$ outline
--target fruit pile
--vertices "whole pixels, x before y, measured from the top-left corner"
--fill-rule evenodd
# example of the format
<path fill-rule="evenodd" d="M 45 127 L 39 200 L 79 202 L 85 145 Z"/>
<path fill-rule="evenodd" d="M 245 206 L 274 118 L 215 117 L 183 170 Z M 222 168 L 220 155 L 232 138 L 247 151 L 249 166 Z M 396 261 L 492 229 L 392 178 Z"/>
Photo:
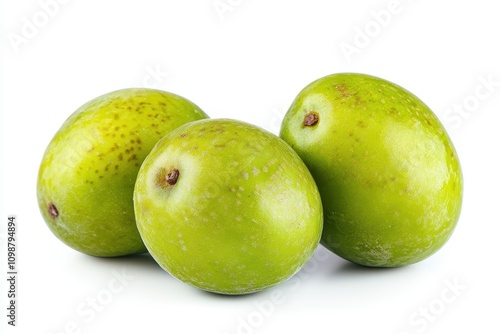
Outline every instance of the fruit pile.
<path fill-rule="evenodd" d="M 342 73 L 323 77 L 306 86 L 297 96 L 283 120 L 279 137 L 251 124 L 229 119 L 210 119 L 195 103 L 171 93 L 149 89 L 124 89 L 101 96 L 82 106 L 66 120 L 47 147 L 39 170 L 37 192 L 40 211 L 50 230 L 67 245 L 86 254 L 102 257 L 112 257 L 149 252 L 161 267 L 180 280 L 201 289 L 221 294 L 246 294 L 266 289 L 285 281 L 297 272 L 311 257 L 319 243 L 346 260 L 365 266 L 382 267 L 404 266 L 423 260 L 436 252 L 451 236 L 460 215 L 463 183 L 459 161 L 451 140 L 436 116 L 421 100 L 400 86 L 377 77 L 353 73 Z"/>

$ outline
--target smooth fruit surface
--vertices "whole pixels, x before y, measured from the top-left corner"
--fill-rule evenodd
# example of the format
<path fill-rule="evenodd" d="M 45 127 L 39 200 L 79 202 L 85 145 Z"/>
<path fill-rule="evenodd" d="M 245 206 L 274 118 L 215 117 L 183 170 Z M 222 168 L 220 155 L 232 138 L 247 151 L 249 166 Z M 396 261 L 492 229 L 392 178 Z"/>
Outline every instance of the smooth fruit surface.
<path fill-rule="evenodd" d="M 134 196 L 137 224 L 142 237 L 150 253 L 163 268 L 179 280 L 204 290 L 225 294 L 245 294 L 268 288 L 286 280 L 302 267 L 311 256 L 319 243 L 322 227 L 322 210 L 319 192 L 311 175 L 298 155 L 280 138 L 257 127 L 238 121 L 222 119 L 196 121 L 174 130 L 161 140 L 146 159 L 138 175 Z"/>
<path fill-rule="evenodd" d="M 50 142 L 43 157 L 39 171 L 37 187 L 37 194 L 40 211 L 49 228 L 58 238 L 71 247 L 86 254 L 107 257 L 144 252 L 147 251 L 136 228 L 133 205 L 133 191 L 136 178 L 140 165 L 157 141 L 167 133 L 185 123 L 207 117 L 197 106 L 182 97 L 169 93 L 151 89 L 125 89 L 106 94 L 95 99 L 82 106 L 67 119 Z"/>
<path fill-rule="evenodd" d="M 324 212 L 324 228 L 321 243 L 339 256 L 356 263 L 368 266 L 403 266 L 423 260 L 438 250 L 450 237 L 458 220 L 461 208 L 463 180 L 459 161 L 453 145 L 444 128 L 432 111 L 418 98 L 400 86 L 374 76 L 352 73 L 342 73 L 328 76 L 315 81 L 303 89 L 297 96 L 283 120 L 280 136 L 295 149 L 307 165 L 316 181 L 322 197 Z"/>

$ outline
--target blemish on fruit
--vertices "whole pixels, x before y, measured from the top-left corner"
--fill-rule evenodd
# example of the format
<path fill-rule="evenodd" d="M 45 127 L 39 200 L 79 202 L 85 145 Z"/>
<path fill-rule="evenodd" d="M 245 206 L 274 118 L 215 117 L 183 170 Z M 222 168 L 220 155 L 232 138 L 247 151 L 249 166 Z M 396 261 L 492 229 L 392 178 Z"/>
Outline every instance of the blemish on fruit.
<path fill-rule="evenodd" d="M 187 136 L 189 134 L 185 133 L 183 133 L 179 136 L 183 138 Z"/>
<path fill-rule="evenodd" d="M 308 127 L 313 126 L 317 124 L 319 120 L 319 117 L 317 113 L 313 111 L 314 112 L 309 112 L 305 117 L 303 123 L 303 125 Z"/>
<path fill-rule="evenodd" d="M 59 215 L 59 213 L 57 207 L 51 201 L 48 205 L 48 212 L 50 216 L 54 219 L 58 217 Z"/>
<path fill-rule="evenodd" d="M 157 183 L 160 187 L 165 188 L 170 188 L 174 186 L 177 182 L 180 175 L 179 169 L 173 168 L 168 172 L 165 168 L 162 168 L 157 175 L 158 175 L 157 179 Z"/>
<path fill-rule="evenodd" d="M 168 184 L 172 186 L 175 185 L 178 179 L 179 175 L 180 175 L 179 170 L 174 168 L 171 172 L 167 174 L 166 180 Z"/>
<path fill-rule="evenodd" d="M 336 84 L 335 87 L 342 98 L 345 99 L 350 97 L 354 95 L 353 93 L 349 91 L 347 86 L 344 84 Z"/>

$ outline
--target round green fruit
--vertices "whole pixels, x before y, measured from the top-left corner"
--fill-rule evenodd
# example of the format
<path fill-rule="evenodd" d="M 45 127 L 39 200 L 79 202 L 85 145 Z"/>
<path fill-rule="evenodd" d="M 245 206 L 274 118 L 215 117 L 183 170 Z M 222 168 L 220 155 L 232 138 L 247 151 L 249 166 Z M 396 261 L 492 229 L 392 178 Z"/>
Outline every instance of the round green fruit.
<path fill-rule="evenodd" d="M 148 155 L 138 174 L 134 195 L 137 224 L 142 237 L 150 253 L 163 268 L 179 280 L 204 290 L 224 294 L 244 294 L 266 289 L 286 280 L 301 268 L 312 255 L 319 242 L 322 228 L 322 210 L 319 192 L 309 171 L 297 154 L 280 138 L 257 127 L 238 121 L 221 119 L 196 121 L 178 128 L 163 138 Z"/>
<path fill-rule="evenodd" d="M 177 95 L 152 89 L 125 89 L 106 94 L 95 99 L 82 106 L 69 117 L 55 135 L 46 150 L 39 170 L 37 188 L 38 203 L 43 217 L 48 226 L 57 237 L 72 248 L 90 255 L 108 257 L 139 253 L 147 251 L 136 227 L 133 204 L 133 190 L 137 174 L 141 164 L 156 142 L 168 132 L 185 123 L 208 117 L 195 104 Z"/>
<path fill-rule="evenodd" d="M 299 93 L 283 120 L 280 136 L 296 150 L 310 170 L 318 186 L 322 199 L 324 211 L 324 227 L 321 243 L 339 256 L 356 263 L 368 266 L 403 266 L 423 260 L 437 251 L 448 240 L 456 225 L 461 210 L 463 181 L 459 161 L 452 143 L 441 123 L 429 108 L 415 96 L 400 86 L 377 77 L 353 73 L 342 73 L 324 77 L 311 83 Z"/>

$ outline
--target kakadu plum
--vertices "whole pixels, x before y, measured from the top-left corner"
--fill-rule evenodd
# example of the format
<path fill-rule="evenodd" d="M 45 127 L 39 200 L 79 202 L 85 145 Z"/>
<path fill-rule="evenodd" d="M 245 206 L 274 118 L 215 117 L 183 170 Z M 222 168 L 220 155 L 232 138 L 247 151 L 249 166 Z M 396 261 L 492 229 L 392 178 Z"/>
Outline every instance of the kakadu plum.
<path fill-rule="evenodd" d="M 463 183 L 459 160 L 454 147 L 443 126 L 433 112 L 417 97 L 402 87 L 383 79 L 368 75 L 353 73 L 341 73 L 324 77 L 311 83 L 299 93 L 283 120 L 280 136 L 296 150 L 310 170 L 320 191 L 324 210 L 324 227 L 321 243 L 339 256 L 356 263 L 368 266 L 401 266 L 411 264 L 425 259 L 442 247 L 452 234 L 460 215 Z"/>
<path fill-rule="evenodd" d="M 105 257 L 117 256 L 145 252 L 146 249 L 141 239 L 135 223 L 133 200 L 133 191 L 137 173 L 143 161 L 157 141 L 170 131 L 187 122 L 207 118 L 206 114 L 190 101 L 171 93 L 150 89 L 125 89 L 103 95 L 83 105 L 68 118 L 55 135 L 46 150 L 39 171 L 37 189 L 38 202 L 41 213 L 51 231 L 61 240 L 69 246 L 81 252 L 91 255 Z"/>
<path fill-rule="evenodd" d="M 297 154 L 280 138 L 258 127 L 239 121 L 224 119 L 194 121 L 167 134 L 154 148 L 144 162 L 138 174 L 134 195 L 137 222 L 140 233 L 150 253 L 163 268 L 179 280 L 201 289 L 222 294 L 244 294 L 266 289 L 285 281 L 301 268 L 311 257 L 319 242 L 322 229 L 322 211 L 320 195 L 311 174 Z"/>

